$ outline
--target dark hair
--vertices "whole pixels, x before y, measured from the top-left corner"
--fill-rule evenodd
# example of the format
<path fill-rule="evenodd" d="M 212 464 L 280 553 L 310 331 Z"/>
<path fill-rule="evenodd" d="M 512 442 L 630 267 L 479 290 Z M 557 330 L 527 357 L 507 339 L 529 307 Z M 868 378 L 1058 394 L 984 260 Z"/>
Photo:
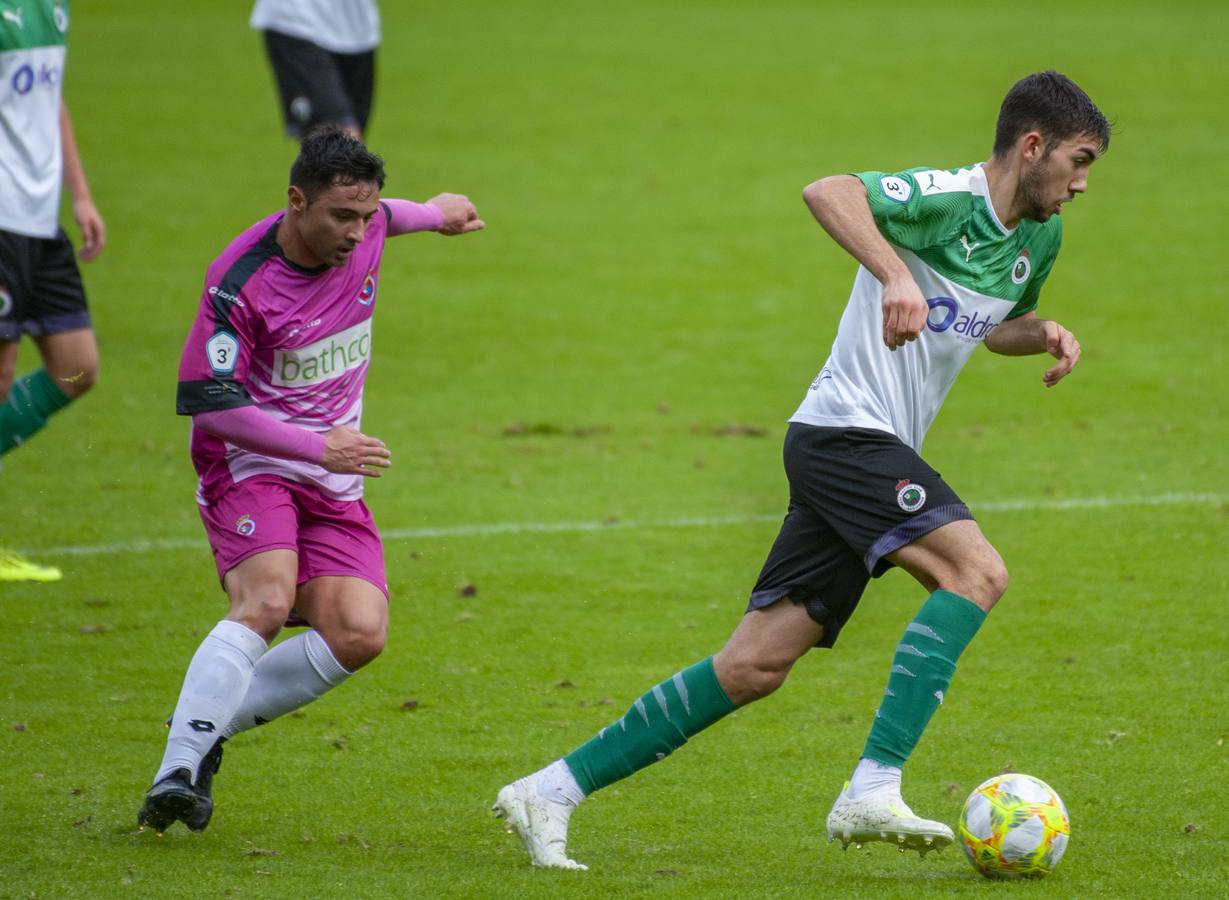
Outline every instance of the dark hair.
<path fill-rule="evenodd" d="M 1047 153 L 1064 140 L 1086 134 L 1098 141 L 1101 153 L 1107 150 L 1110 142 L 1111 124 L 1084 91 L 1066 76 L 1051 70 L 1030 75 L 1017 82 L 1004 98 L 997 121 L 993 153 L 997 157 L 1007 153 L 1022 135 L 1035 130 L 1045 136 Z"/>
<path fill-rule="evenodd" d="M 382 159 L 368 150 L 363 143 L 336 125 L 322 125 L 312 130 L 302 141 L 299 153 L 290 170 L 290 183 L 300 189 L 310 203 L 322 192 L 335 185 L 351 185 L 361 183 L 374 183 L 383 188 L 385 177 Z"/>

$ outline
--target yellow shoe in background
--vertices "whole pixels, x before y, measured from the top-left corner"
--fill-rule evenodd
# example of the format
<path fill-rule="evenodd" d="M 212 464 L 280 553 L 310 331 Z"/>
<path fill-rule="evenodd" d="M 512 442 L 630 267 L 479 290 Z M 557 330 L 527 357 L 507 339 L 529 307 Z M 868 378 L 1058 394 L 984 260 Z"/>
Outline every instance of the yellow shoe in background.
<path fill-rule="evenodd" d="M 38 565 L 13 552 L 0 548 L 0 581 L 33 581 L 48 582 L 57 581 L 62 578 L 62 573 L 58 568 Z"/>

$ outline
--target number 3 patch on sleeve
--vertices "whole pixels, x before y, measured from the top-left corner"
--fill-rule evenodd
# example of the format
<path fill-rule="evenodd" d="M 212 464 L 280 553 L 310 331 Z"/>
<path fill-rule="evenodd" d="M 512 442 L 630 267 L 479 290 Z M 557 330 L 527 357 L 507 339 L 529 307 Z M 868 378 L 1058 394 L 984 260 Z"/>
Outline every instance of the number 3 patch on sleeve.
<path fill-rule="evenodd" d="M 206 351 L 210 366 L 215 373 L 222 374 L 228 374 L 233 372 L 235 368 L 239 349 L 237 339 L 228 332 L 218 332 L 212 336 L 206 345 Z"/>
<path fill-rule="evenodd" d="M 880 182 L 884 195 L 889 199 L 898 203 L 905 203 L 911 197 L 912 187 L 908 181 L 897 176 L 890 175 L 881 177 Z"/>

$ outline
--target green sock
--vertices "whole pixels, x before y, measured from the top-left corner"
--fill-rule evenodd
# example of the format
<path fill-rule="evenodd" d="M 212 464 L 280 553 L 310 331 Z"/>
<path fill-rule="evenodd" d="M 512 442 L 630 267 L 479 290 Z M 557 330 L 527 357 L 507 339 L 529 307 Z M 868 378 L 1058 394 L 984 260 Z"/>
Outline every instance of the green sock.
<path fill-rule="evenodd" d="M 886 765 L 902 767 L 914 748 L 934 712 L 941 703 L 955 672 L 957 660 L 986 617 L 986 612 L 966 598 L 944 590 L 936 590 L 928 599 L 906 630 L 896 652 L 884 697 L 878 710 L 862 756 Z"/>
<path fill-rule="evenodd" d="M 62 391 L 44 370 L 39 370 L 14 382 L 6 402 L 0 405 L 0 456 L 6 453 L 41 429 L 52 414 L 68 404 L 71 398 Z"/>
<path fill-rule="evenodd" d="M 714 723 L 735 709 L 715 675 L 712 657 L 708 657 L 657 685 L 635 702 L 623 717 L 600 731 L 596 736 L 563 759 L 586 795 L 623 778 L 665 757 L 685 743 L 687 739 Z"/>

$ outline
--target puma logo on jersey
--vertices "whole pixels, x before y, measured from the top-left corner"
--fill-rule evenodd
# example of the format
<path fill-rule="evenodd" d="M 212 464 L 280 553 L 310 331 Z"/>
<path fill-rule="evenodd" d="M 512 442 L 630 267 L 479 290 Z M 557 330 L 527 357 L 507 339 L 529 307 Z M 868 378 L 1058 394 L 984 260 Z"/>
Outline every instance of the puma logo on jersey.
<path fill-rule="evenodd" d="M 970 262 L 971 254 L 976 248 L 980 246 L 980 242 L 974 243 L 970 245 L 967 234 L 963 234 L 960 239 L 960 243 L 966 254 L 966 263 Z"/>
<path fill-rule="evenodd" d="M 4 18 L 16 24 L 17 28 L 23 28 L 22 13 L 20 9 L 15 10 L 3 10 L 3 16 Z"/>

